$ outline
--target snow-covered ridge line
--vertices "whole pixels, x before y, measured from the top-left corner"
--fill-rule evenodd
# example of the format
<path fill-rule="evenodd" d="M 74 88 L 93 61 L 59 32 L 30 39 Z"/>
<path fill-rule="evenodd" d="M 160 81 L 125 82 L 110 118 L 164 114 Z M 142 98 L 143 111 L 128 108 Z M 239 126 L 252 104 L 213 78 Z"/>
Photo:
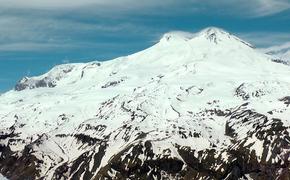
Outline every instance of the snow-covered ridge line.
<path fill-rule="evenodd" d="M 189 41 L 195 38 L 201 37 L 205 37 L 207 39 L 216 43 L 218 43 L 218 41 L 222 41 L 222 39 L 234 39 L 241 42 L 250 47 L 254 48 L 254 46 L 241 39 L 234 35 L 220 28 L 212 27 L 208 27 L 197 33 L 193 33 L 182 31 L 172 31 L 164 34 L 160 40 L 160 42 L 164 41 L 168 41 L 174 39 L 174 40 L 178 40 Z"/>
<path fill-rule="evenodd" d="M 267 54 L 271 56 L 277 61 L 281 61 L 282 63 L 284 62 L 286 64 L 290 65 L 290 42 L 283 44 L 279 46 L 274 46 L 266 48 L 260 49 L 260 51 Z"/>
<path fill-rule="evenodd" d="M 211 43 L 221 47 L 228 48 L 232 48 L 228 45 L 232 43 L 244 48 L 248 47 L 252 48 L 253 46 L 246 42 L 231 34 L 227 32 L 222 29 L 213 27 L 208 27 L 197 33 L 193 33 L 177 31 L 164 34 L 159 43 L 148 49 L 130 56 L 122 58 L 121 59 L 128 59 L 129 62 L 130 57 L 138 56 L 140 54 L 149 52 L 153 49 L 166 49 L 174 48 L 174 46 L 180 46 L 180 42 L 184 45 L 191 46 L 191 44 L 196 44 L 202 41 L 202 43 L 206 46 L 204 43 Z M 42 87 L 47 87 L 52 88 L 58 85 L 58 82 L 67 77 L 70 72 L 74 71 L 78 71 L 83 68 L 85 68 L 91 64 L 99 66 L 104 63 L 98 62 L 86 63 L 88 64 L 80 63 L 58 65 L 48 72 L 40 76 L 34 77 L 25 77 L 20 80 L 15 86 L 15 90 L 20 91 L 27 89 L 32 89 Z M 105 62 L 105 64 L 110 64 L 115 61 L 119 61 L 121 58 L 118 58 L 109 62 Z M 169 45 L 172 47 L 163 47 Z M 220 43 L 223 45 L 218 45 L 216 44 Z M 123 60 L 124 64 L 127 60 Z M 145 61 L 150 61 L 148 60 L 142 60 L 146 63 Z"/>

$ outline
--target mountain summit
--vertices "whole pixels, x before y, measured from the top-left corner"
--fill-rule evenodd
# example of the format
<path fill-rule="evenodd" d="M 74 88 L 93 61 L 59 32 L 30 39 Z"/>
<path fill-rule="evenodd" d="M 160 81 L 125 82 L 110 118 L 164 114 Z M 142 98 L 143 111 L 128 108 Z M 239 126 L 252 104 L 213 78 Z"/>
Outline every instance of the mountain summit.
<path fill-rule="evenodd" d="M 222 29 L 214 27 L 208 27 L 210 28 L 206 28 L 201 31 L 197 33 L 192 33 L 179 31 L 175 31 L 164 34 L 161 39 L 160 42 L 172 42 L 172 40 L 179 40 L 188 41 L 191 43 L 197 43 L 198 39 L 201 41 L 201 39 L 217 44 L 222 43 L 231 43 L 235 42 L 237 45 L 237 43 L 241 43 L 250 47 L 252 48 L 254 47 L 250 44 L 242 40 L 230 33 Z"/>
<path fill-rule="evenodd" d="M 250 45 L 237 37 L 217 28 L 208 28 L 196 33 L 174 32 L 165 34 L 158 43 L 147 49 L 134 54 L 109 61 L 61 65 L 38 77 L 25 77 L 10 91 L 0 96 L 0 173 L 11 179 L 218 179 L 290 179 L 289 169 L 290 139 L 289 135 L 290 97 L 290 67 L 279 63 L 272 62 L 269 57 L 257 51 Z"/>

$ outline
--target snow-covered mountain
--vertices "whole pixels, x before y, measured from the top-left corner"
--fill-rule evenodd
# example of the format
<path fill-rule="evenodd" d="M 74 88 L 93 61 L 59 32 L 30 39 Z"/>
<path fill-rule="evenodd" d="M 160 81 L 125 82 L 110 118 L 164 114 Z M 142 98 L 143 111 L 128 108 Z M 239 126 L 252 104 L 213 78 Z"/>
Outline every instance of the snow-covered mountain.
<path fill-rule="evenodd" d="M 273 61 L 274 61 L 290 65 L 290 42 L 279 46 L 274 46 L 262 49 L 260 50 L 263 52 L 273 57 Z"/>
<path fill-rule="evenodd" d="M 289 179 L 290 141 L 289 131 L 290 119 L 290 66 L 274 62 L 267 56 L 256 50 L 249 44 L 229 33 L 217 28 L 208 28 L 195 34 L 174 32 L 165 34 L 158 43 L 148 49 L 129 56 L 118 58 L 110 61 L 59 65 L 44 75 L 36 77 L 25 77 L 10 91 L 0 96 L 0 173 L 11 179 L 161 179 Z"/>
<path fill-rule="evenodd" d="M 7 180 L 5 177 L 0 174 L 0 180 Z"/>

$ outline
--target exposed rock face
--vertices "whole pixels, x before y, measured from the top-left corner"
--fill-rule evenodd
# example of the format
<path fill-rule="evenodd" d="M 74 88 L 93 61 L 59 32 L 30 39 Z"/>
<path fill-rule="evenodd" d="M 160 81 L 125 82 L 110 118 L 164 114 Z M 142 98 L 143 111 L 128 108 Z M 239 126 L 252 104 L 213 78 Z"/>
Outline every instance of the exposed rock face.
<path fill-rule="evenodd" d="M 25 78 L 23 78 L 20 82 L 15 85 L 15 90 L 17 91 L 21 91 L 27 89 L 31 89 L 43 87 L 48 87 L 52 88 L 56 86 L 56 82 L 53 81 L 46 77 L 44 79 L 33 81 L 35 82 L 31 82 L 26 76 Z"/>
<path fill-rule="evenodd" d="M 58 81 L 63 78 L 69 73 L 73 70 L 74 66 L 72 65 L 59 65 L 61 66 L 57 66 L 49 72 L 44 75 L 39 77 L 31 78 L 25 77 L 22 79 L 16 84 L 14 89 L 17 91 L 21 91 L 26 89 L 30 89 L 47 87 L 52 88 L 56 86 Z"/>
<path fill-rule="evenodd" d="M 165 35 L 159 43 L 148 49 L 133 55 L 102 63 L 96 62 L 84 64 L 62 65 L 39 77 L 26 78 L 17 85 L 15 89 L 0 96 L 0 173 L 11 179 L 138 179 L 235 179 L 290 179 L 290 138 L 289 134 L 290 118 L 290 71 L 289 66 L 273 62 L 262 54 L 253 49 L 251 45 L 228 33 L 216 28 L 210 28 L 196 34 L 169 33 Z"/>

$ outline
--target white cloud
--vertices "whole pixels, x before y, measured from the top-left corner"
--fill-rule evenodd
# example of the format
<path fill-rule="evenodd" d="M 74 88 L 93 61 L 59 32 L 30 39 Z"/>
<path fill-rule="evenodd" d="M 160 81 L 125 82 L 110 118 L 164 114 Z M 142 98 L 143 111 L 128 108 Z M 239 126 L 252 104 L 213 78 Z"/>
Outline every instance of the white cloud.
<path fill-rule="evenodd" d="M 110 42 L 106 42 L 102 41 L 102 37 L 115 37 L 119 35 L 132 36 L 140 34 L 145 35 L 152 32 L 149 27 L 141 26 L 136 26 L 132 24 L 123 22 L 105 23 L 89 23 L 67 19 L 65 18 L 56 19 L 51 17 L 23 16 L 9 16 L 0 16 L 0 52 L 24 51 L 42 51 L 56 49 L 69 49 L 83 47 L 88 47 L 108 46 Z"/>
<path fill-rule="evenodd" d="M 290 42 L 287 42 L 281 45 L 277 45 L 262 49 L 265 51 L 280 51 L 286 49 L 290 50 Z"/>
<path fill-rule="evenodd" d="M 37 51 L 50 50 L 58 48 L 65 48 L 72 47 L 72 45 L 66 44 L 55 44 L 43 43 L 25 42 L 19 42 L 17 43 L 12 43 L 4 44 L 0 44 L 0 52 L 2 51 L 6 52 L 17 51 L 32 51 L 32 49 L 35 53 Z"/>
<path fill-rule="evenodd" d="M 138 7 L 142 8 L 146 7 L 159 6 L 169 5 L 176 2 L 176 0 L 166 0 L 162 2 L 160 2 L 153 0 L 140 1 L 134 0 L 0 0 L 1 6 L 4 8 L 37 8 L 42 9 L 42 8 L 46 9 L 65 8 L 74 8 L 89 7 L 94 6 L 102 8 L 104 7 L 111 8 L 134 8 Z"/>
<path fill-rule="evenodd" d="M 255 16 L 253 17 L 272 15 L 281 12 L 285 10 L 290 9 L 290 4 L 289 0 L 217 0 L 186 0 L 182 1 L 178 0 L 165 0 L 161 1 L 151 0 L 142 1 L 134 0 L 0 0 L 1 9 L 16 9 L 20 8 L 25 9 L 41 9 L 60 10 L 82 8 L 94 8 L 96 12 L 105 13 L 103 12 L 112 13 L 116 13 L 120 12 L 125 13 L 135 13 L 142 12 L 150 10 L 159 12 L 163 10 L 161 9 L 172 8 L 179 9 L 181 12 L 185 8 L 194 9 L 194 11 L 209 11 L 206 7 L 210 8 L 213 7 L 210 11 L 214 11 L 221 13 L 248 16 Z M 188 7 L 192 6 L 192 8 Z"/>
<path fill-rule="evenodd" d="M 248 33 L 238 33 L 238 36 L 256 46 L 265 48 L 270 46 L 279 45 L 280 45 L 288 41 L 290 41 L 290 31 L 289 33 L 285 32 L 250 32 Z"/>
<path fill-rule="evenodd" d="M 290 8 L 290 2 L 287 0 L 221 0 L 217 1 L 209 0 L 186 0 L 182 1 L 178 0 L 165 0 L 161 1 L 151 0 L 142 1 L 132 0 L 0 0 L 0 51 L 35 51 L 65 48 L 73 48 L 84 45 L 94 46 L 91 44 L 85 44 L 92 42 L 105 44 L 97 41 L 99 37 L 116 35 L 127 36 L 137 35 L 138 33 L 153 39 L 164 30 L 162 27 L 151 27 L 141 23 L 118 22 L 119 17 L 125 21 L 140 14 L 161 13 L 167 15 L 171 15 L 174 11 L 177 15 L 188 12 L 192 13 L 193 11 L 197 13 L 202 12 L 214 14 L 215 13 L 230 15 L 253 17 L 271 15 L 285 10 Z M 289 34 L 285 33 L 256 33 L 242 34 L 242 38 L 258 46 L 262 45 L 266 46 L 285 42 Z M 99 16 L 106 16 L 105 20 L 111 21 L 110 23 L 102 22 L 88 23 L 74 19 L 76 17 L 81 17 L 83 12 L 87 13 L 85 19 L 103 18 Z M 85 35 L 96 35 L 95 39 L 92 41 Z M 74 18 L 70 18 L 72 14 L 76 14 Z"/>
<path fill-rule="evenodd" d="M 256 9 L 255 13 L 258 15 L 262 16 L 266 15 L 273 14 L 286 10 L 290 8 L 290 4 L 289 0 L 257 0 L 257 2 L 259 6 L 260 7 Z"/>
<path fill-rule="evenodd" d="M 239 14 L 244 16 L 253 17 L 257 17 L 266 16 L 274 14 L 290 9 L 290 2 L 287 0 L 230 0 L 232 1 L 227 0 L 223 0 L 219 1 L 215 1 L 212 5 L 219 6 L 221 2 L 226 8 L 224 11 L 231 14 Z"/>

